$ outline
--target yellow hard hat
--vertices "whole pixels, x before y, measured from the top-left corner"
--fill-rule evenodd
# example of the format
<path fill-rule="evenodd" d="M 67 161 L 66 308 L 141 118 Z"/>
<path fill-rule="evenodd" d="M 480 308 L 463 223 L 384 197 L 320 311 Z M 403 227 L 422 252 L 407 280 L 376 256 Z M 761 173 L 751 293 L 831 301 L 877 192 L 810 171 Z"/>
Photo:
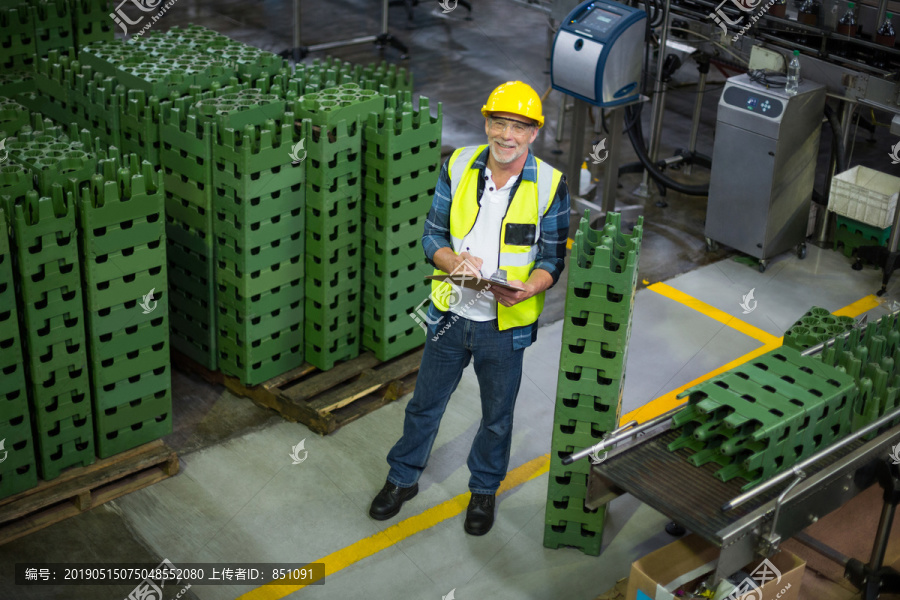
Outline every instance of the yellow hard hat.
<path fill-rule="evenodd" d="M 491 93 L 486 103 L 482 108 L 482 114 L 488 118 L 492 112 L 506 112 L 523 116 L 535 120 L 539 129 L 544 124 L 541 99 L 534 89 L 521 81 L 510 81 L 500 85 Z"/>

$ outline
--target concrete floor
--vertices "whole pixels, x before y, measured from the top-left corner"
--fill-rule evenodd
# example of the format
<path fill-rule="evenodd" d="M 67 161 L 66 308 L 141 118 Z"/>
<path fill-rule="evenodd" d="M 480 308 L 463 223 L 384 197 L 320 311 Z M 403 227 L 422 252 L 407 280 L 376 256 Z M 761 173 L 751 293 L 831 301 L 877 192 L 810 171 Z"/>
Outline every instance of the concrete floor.
<path fill-rule="evenodd" d="M 464 461 L 478 425 L 477 382 L 470 366 L 449 405 L 418 497 L 406 505 L 398 518 L 383 523 L 370 520 L 365 511 L 388 471 L 384 457 L 401 432 L 406 397 L 323 438 L 191 375 L 174 371 L 175 432 L 165 441 L 180 454 L 180 475 L 0 547 L 0 599 L 112 600 L 128 597 L 132 586 L 12 587 L 9 570 L 16 562 L 171 563 L 304 563 L 326 558 L 326 583 L 286 594 L 254 592 L 252 586 L 194 586 L 180 598 L 207 600 L 274 598 L 444 598 L 454 589 L 457 598 L 591 599 L 628 574 L 630 562 L 670 541 L 662 515 L 626 496 L 613 502 L 599 559 L 572 549 L 548 550 L 541 546 L 547 477 L 543 468 L 549 448 L 561 334 L 565 283 L 563 279 L 548 299 L 537 344 L 526 353 L 526 370 L 517 407 L 508 491 L 499 497 L 497 524 L 488 536 L 473 539 L 462 530 L 468 474 Z M 646 225 L 622 413 L 632 412 L 760 346 L 760 342 L 646 285 L 661 282 L 777 337 L 813 304 L 835 311 L 877 290 L 880 271 L 852 271 L 843 255 L 811 246 L 806 261 L 787 254 L 773 260 L 765 274 L 733 260 L 728 249 L 705 253 L 703 234 L 705 199 L 670 193 L 666 209 L 630 196 L 640 177 L 621 177 L 622 201 L 644 205 Z M 472 21 L 442 18 L 431 1 L 418 6 L 410 30 L 402 6 L 390 10 L 395 33 L 412 48 L 407 64 L 415 76 L 416 92 L 444 103 L 444 147 L 482 142 L 481 104 L 496 83 L 520 78 L 542 91 L 548 88 L 545 15 L 506 0 L 482 0 Z M 280 0 L 253 5 L 237 1 L 180 0 L 156 27 L 199 23 L 251 44 L 278 52 L 290 45 L 290 3 Z M 312 44 L 378 31 L 377 2 L 348 1 L 304 3 L 303 43 Z M 694 92 L 688 87 L 670 93 L 662 145 L 664 157 L 686 143 Z M 561 94 L 551 92 L 544 106 L 548 121 L 533 148 L 541 157 L 564 169 L 569 149 L 553 139 Z M 857 140 L 855 157 L 868 166 L 886 171 L 890 139 L 880 130 L 873 145 Z M 710 155 L 718 90 L 713 85 L 705 96 L 699 150 Z M 374 47 L 363 45 L 332 51 L 335 56 L 363 64 L 383 58 Z M 304 463 L 293 465 L 288 453 L 302 439 L 309 454 Z M 744 316 L 738 303 L 753 288 L 759 308 Z M 688 83 L 695 69 L 687 64 L 678 75 Z M 896 278 L 885 299 L 900 298 Z M 624 163 L 635 159 L 630 147 L 622 148 Z M 420 521 L 397 528 L 397 523 L 416 515 Z M 399 54 L 388 48 L 383 57 L 396 62 Z M 870 312 L 875 317 L 887 311 L 880 305 Z M 708 176 L 697 168 L 693 182 Z"/>

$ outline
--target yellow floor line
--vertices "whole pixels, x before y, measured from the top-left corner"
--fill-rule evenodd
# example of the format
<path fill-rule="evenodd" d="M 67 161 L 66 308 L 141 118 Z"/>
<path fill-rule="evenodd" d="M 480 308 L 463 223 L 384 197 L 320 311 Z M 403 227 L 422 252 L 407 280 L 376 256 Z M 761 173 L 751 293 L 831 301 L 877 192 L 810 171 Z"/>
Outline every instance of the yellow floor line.
<path fill-rule="evenodd" d="M 699 300 L 664 283 L 655 283 L 646 288 L 653 291 L 693 309 L 766 345 L 779 343 L 778 338 L 754 326 L 750 325 L 731 315 Z"/>
<path fill-rule="evenodd" d="M 655 417 L 683 403 L 675 397 L 683 391 L 781 345 L 781 340 L 726 313 L 662 283 L 656 283 L 647 288 L 692 308 L 720 322 L 762 342 L 762 346 L 710 372 L 659 397 L 622 417 L 620 422 L 626 422 L 633 419 L 642 422 Z M 379 533 L 352 544 L 314 562 L 324 563 L 326 575 L 335 573 L 422 531 L 460 514 L 467 508 L 469 492 L 457 496 L 419 514 L 408 518 Z M 549 455 L 543 455 L 510 471 L 498 491 L 498 496 L 549 471 Z M 236 600 L 279 600 L 307 586 L 292 584 L 288 585 L 268 584 L 255 589 L 241 596 Z M 834 312 L 835 315 L 855 317 L 877 306 L 879 302 L 873 294 Z"/>
<path fill-rule="evenodd" d="M 779 337 L 777 343 L 764 344 L 756 349 L 721 366 L 685 384 L 626 414 L 620 420 L 620 424 L 635 420 L 641 423 L 660 415 L 686 402 L 686 398 L 678 399 L 677 396 L 684 391 L 709 379 L 736 367 L 782 345 Z"/>
<path fill-rule="evenodd" d="M 873 294 L 865 297 L 845 307 L 838 310 L 833 313 L 836 316 L 848 316 L 854 318 L 880 305 L 881 303 L 878 298 L 878 297 Z"/>
<path fill-rule="evenodd" d="M 568 238 L 567 240 L 567 244 L 566 245 L 567 249 L 571 249 L 573 243 L 573 239 L 572 238 Z"/>
<path fill-rule="evenodd" d="M 781 345 L 782 339 L 763 332 L 771 340 L 758 348 L 702 376 L 667 393 L 621 417 L 620 423 L 636 420 L 640 423 L 653 418 L 684 403 L 687 399 L 677 399 L 678 394 L 715 376 L 736 367 Z M 713 314 L 723 312 L 661 283 L 657 283 L 648 288 L 686 305 L 722 322 L 727 317 L 729 326 L 746 333 L 737 324 L 742 324 L 749 328 L 756 329 L 727 314 L 719 318 L 708 312 L 710 308 Z M 835 316 L 847 316 L 855 318 L 880 304 L 876 295 L 869 295 L 834 312 Z M 761 339 L 752 335 L 756 339 Z"/>
<path fill-rule="evenodd" d="M 408 518 L 374 535 L 364 539 L 313 562 L 324 563 L 326 576 L 333 574 L 359 561 L 439 523 L 462 513 L 467 507 L 469 496 L 468 492 L 457 496 L 419 514 Z M 549 468 L 549 454 L 534 459 L 508 472 L 498 491 L 498 495 L 510 490 L 547 472 Z M 294 584 L 280 585 L 274 583 L 259 587 L 239 597 L 238 600 L 278 600 L 307 586 Z"/>

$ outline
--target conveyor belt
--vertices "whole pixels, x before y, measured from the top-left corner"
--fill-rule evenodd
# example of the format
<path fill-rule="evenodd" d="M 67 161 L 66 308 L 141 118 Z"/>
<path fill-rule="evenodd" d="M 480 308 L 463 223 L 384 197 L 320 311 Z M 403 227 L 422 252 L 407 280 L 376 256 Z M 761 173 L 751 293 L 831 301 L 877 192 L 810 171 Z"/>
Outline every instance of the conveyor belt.
<path fill-rule="evenodd" d="M 713 475 L 721 466 L 713 462 L 697 468 L 686 460 L 692 453 L 685 448 L 671 453 L 666 447 L 681 434 L 678 430 L 669 430 L 655 437 L 645 438 L 593 468 L 616 485 L 648 505 L 676 521 L 677 523 L 709 540 L 720 540 L 718 533 L 778 496 L 783 488 L 776 488 L 727 513 L 721 511 L 722 505 L 741 494 L 746 481 L 739 478 L 726 482 L 720 481 Z M 808 477 L 862 446 L 863 442 L 857 440 L 846 447 L 824 458 L 815 466 L 806 470 Z"/>

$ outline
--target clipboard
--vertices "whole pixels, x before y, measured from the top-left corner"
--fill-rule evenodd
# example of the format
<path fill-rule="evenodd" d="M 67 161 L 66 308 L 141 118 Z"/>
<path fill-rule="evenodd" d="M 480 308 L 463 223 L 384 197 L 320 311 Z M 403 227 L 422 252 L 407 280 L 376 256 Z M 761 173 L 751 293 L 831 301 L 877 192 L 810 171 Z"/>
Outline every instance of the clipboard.
<path fill-rule="evenodd" d="M 495 286 L 514 291 L 525 291 L 524 288 L 513 286 L 507 283 L 483 277 L 479 279 L 470 275 L 431 275 L 424 278 L 431 280 L 444 281 L 457 286 L 460 286 L 477 291 L 484 291 L 488 286 L 493 287 Z"/>

